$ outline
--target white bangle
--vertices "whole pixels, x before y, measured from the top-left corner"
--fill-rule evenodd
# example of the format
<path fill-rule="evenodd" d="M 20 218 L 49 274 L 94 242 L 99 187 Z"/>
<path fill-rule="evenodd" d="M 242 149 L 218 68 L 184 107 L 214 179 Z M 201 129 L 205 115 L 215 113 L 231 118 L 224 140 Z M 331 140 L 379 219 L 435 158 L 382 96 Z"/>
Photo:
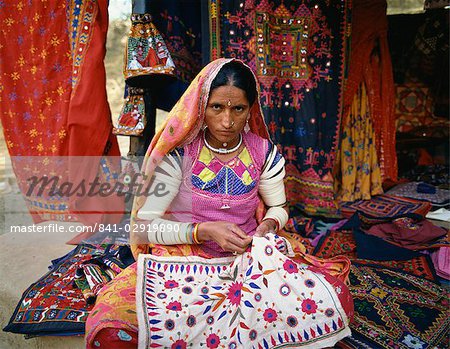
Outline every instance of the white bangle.
<path fill-rule="evenodd" d="M 274 219 L 278 224 L 278 228 L 279 230 L 283 229 L 289 218 L 288 214 L 284 208 L 279 206 L 277 207 L 270 207 L 266 213 L 263 219 Z"/>

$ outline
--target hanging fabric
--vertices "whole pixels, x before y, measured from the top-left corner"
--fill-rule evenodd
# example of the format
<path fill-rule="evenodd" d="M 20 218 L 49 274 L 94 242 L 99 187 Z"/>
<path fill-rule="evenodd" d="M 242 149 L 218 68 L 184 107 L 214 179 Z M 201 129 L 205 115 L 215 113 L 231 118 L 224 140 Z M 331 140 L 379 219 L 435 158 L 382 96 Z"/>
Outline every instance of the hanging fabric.
<path fill-rule="evenodd" d="M 70 194 L 69 185 L 76 186 L 82 182 L 89 183 L 96 178 L 114 185 L 118 164 L 111 158 L 100 159 L 102 155 L 120 155 L 116 138 L 111 134 L 112 128 L 111 117 L 106 95 L 106 76 L 103 63 L 108 19 L 107 3 L 90 0 L 72 0 L 63 5 L 53 2 L 42 4 L 33 3 L 28 5 L 9 3 L 0 12 L 0 21 L 7 24 L 2 27 L 0 38 L 0 70 L 4 73 L 0 77 L 0 114 L 5 134 L 5 138 L 19 186 L 35 222 L 48 220 L 69 221 L 80 221 L 87 224 L 103 222 L 114 222 L 120 219 L 124 202 L 113 194 L 109 197 Z M 49 177 L 59 186 L 56 192 L 49 185 L 41 191 L 31 190 L 29 181 L 33 178 L 44 181 Z"/>
<path fill-rule="evenodd" d="M 357 0 L 353 2 L 352 15 L 351 47 L 349 61 L 349 71 L 344 93 L 343 118 L 345 123 L 352 108 L 352 104 L 363 82 L 366 86 L 369 103 L 369 110 L 376 136 L 375 141 L 378 159 L 380 165 L 382 180 L 390 179 L 394 181 L 397 179 L 397 164 L 395 130 L 395 117 L 394 113 L 395 99 L 392 67 L 387 38 L 387 21 L 386 10 L 387 6 L 385 0 L 373 0 L 367 1 Z"/>
<path fill-rule="evenodd" d="M 286 186 L 288 202 L 306 213 L 329 216 L 335 215 L 337 207 L 334 200 L 333 177 L 331 172 L 336 154 L 340 117 L 343 68 L 350 2 L 274 0 L 231 1 L 209 0 L 211 34 L 210 39 L 211 58 L 224 57 L 236 57 L 247 63 L 254 71 L 261 83 L 262 98 L 260 102 L 272 141 L 277 143 L 287 162 L 286 169 Z"/>
<path fill-rule="evenodd" d="M 380 169 L 378 162 L 374 139 L 375 135 L 370 116 L 369 98 L 364 84 L 362 83 L 355 96 L 347 118 L 342 126 L 341 145 L 338 157 L 338 165 L 340 169 L 335 183 L 337 184 L 336 192 L 339 201 L 353 201 L 362 199 L 368 200 L 374 195 L 383 194 Z"/>

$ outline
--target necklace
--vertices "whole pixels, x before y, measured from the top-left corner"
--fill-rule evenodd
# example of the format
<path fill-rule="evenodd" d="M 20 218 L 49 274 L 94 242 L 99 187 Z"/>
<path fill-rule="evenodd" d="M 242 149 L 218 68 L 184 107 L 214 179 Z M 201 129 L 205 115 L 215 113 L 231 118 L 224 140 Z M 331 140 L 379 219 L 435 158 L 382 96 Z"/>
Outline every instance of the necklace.
<path fill-rule="evenodd" d="M 203 135 L 203 139 L 206 147 L 210 150 L 216 153 L 221 154 L 229 154 L 235 151 L 241 146 L 243 138 L 241 133 L 240 135 L 239 133 L 239 140 L 238 144 L 234 147 L 229 149 L 223 148 L 216 148 L 212 146 L 207 142 L 206 137 L 206 132 L 204 132 Z"/>

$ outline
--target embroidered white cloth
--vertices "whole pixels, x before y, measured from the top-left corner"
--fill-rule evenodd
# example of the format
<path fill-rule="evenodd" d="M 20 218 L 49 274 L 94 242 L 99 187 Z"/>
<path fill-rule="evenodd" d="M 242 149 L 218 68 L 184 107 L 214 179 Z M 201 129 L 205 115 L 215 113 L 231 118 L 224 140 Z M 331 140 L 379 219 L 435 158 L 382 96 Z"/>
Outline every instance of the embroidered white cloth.
<path fill-rule="evenodd" d="M 266 238 L 254 237 L 250 251 L 236 257 L 209 259 L 197 257 L 161 257 L 150 255 L 140 255 L 138 262 L 137 297 L 137 311 L 139 327 L 139 348 L 233 348 L 271 348 L 286 347 L 315 348 L 329 347 L 350 334 L 347 317 L 340 303 L 335 289 L 327 282 L 322 274 L 311 272 L 306 265 L 296 263 L 280 251 L 290 254 L 291 250 L 288 242 L 272 235 Z"/>

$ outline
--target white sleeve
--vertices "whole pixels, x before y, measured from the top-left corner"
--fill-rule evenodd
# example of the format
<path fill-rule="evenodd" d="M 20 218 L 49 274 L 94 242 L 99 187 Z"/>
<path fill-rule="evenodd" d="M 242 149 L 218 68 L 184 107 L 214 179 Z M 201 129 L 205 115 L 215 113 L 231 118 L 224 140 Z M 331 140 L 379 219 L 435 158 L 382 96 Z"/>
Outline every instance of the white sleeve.
<path fill-rule="evenodd" d="M 161 218 L 165 213 L 178 193 L 182 181 L 181 156 L 176 150 L 165 157 L 155 171 L 153 180 L 150 187 L 149 193 L 153 193 L 157 187 L 164 190 L 157 190 L 165 193 L 160 196 L 150 195 L 142 207 L 137 214 L 137 218 L 149 221 L 147 234 L 149 243 L 169 245 L 180 244 L 190 244 L 194 243 L 192 239 L 193 225 L 190 223 L 182 223 Z"/>
<path fill-rule="evenodd" d="M 268 210 L 265 215 L 264 219 L 274 219 L 278 224 L 279 229 L 283 228 L 289 218 L 288 214 L 284 208 L 286 204 L 286 198 L 284 182 L 285 172 L 285 160 L 274 145 L 268 152 L 260 179 L 260 182 L 258 190 L 266 206 L 268 206 Z"/>

